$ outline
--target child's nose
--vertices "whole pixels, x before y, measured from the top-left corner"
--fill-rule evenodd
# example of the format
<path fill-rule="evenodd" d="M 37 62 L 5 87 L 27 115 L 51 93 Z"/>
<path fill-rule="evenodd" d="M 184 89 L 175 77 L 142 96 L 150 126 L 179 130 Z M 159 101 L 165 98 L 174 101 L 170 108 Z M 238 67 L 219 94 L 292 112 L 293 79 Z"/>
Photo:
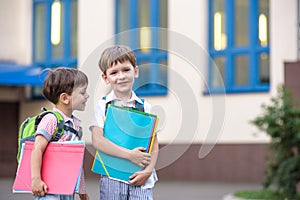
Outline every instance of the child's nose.
<path fill-rule="evenodd" d="M 118 78 L 119 76 L 119 79 L 126 77 L 125 76 L 123 72 L 120 72 Z"/>

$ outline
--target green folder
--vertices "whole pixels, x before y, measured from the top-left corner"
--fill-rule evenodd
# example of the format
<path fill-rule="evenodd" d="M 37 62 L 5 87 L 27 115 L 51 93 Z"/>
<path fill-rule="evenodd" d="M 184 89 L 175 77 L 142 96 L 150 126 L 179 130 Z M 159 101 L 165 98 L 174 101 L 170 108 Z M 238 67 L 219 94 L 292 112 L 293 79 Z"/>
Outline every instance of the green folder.
<path fill-rule="evenodd" d="M 111 105 L 107 108 L 107 112 L 104 127 L 104 135 L 107 139 L 116 144 L 122 147 L 129 149 L 133 149 L 137 147 L 143 147 L 147 149 L 146 151 L 149 153 L 151 152 L 157 125 L 158 119 L 156 115 L 151 114 L 123 107 Z M 130 176 L 134 173 L 142 170 L 142 168 L 128 160 L 106 154 L 102 152 L 97 150 L 94 158 L 94 162 L 92 168 L 92 172 L 103 175 L 122 180 L 128 181 Z"/>

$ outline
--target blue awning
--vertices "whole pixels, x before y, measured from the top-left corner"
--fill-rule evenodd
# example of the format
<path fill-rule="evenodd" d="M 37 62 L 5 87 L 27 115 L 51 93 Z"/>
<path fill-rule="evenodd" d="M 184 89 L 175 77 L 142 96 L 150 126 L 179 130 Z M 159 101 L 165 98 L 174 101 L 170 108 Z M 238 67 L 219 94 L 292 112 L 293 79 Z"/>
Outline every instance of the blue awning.
<path fill-rule="evenodd" d="M 0 63 L 0 85 L 20 85 L 18 86 L 27 85 L 37 85 L 41 86 L 42 85 L 46 75 L 46 73 L 43 73 L 43 69 L 40 67 L 28 66 L 24 65 L 20 65 L 12 63 Z"/>

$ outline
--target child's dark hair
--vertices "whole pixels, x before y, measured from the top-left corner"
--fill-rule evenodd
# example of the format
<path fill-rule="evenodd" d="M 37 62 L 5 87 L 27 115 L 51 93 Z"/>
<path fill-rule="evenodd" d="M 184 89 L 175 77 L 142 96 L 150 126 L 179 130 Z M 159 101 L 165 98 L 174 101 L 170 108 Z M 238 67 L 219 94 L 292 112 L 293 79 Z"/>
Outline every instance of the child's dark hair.
<path fill-rule="evenodd" d="M 55 104 L 58 102 L 59 98 L 62 93 L 66 93 L 69 95 L 73 94 L 72 93 L 74 88 L 87 85 L 88 83 L 88 79 L 86 75 L 81 71 L 77 69 L 72 68 L 68 68 L 60 67 L 49 71 L 44 82 L 43 87 L 43 94 L 46 99 Z"/>
<path fill-rule="evenodd" d="M 131 66 L 136 67 L 136 57 L 134 53 L 128 46 L 118 45 L 116 46 L 110 47 L 104 50 L 98 63 L 99 66 L 101 71 L 105 74 L 106 74 L 106 70 L 110 67 L 118 63 L 118 62 L 122 63 L 126 61 L 128 61 L 133 65 Z"/>

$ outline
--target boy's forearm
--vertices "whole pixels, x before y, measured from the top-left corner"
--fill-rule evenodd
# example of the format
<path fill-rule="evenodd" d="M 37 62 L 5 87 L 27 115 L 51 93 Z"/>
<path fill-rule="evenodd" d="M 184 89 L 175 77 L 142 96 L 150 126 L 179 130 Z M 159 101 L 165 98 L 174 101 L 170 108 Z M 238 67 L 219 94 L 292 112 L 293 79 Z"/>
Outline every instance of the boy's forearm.
<path fill-rule="evenodd" d="M 35 140 L 34 146 L 31 155 L 31 176 L 32 180 L 37 180 L 41 179 L 41 171 L 43 154 L 48 144 L 48 141 L 42 136 L 38 135 Z"/>
<path fill-rule="evenodd" d="M 42 158 L 42 154 L 39 150 L 35 149 L 33 149 L 31 159 L 31 178 L 33 182 L 33 180 L 37 180 L 41 179 L 41 175 L 40 171 L 41 171 Z"/>

